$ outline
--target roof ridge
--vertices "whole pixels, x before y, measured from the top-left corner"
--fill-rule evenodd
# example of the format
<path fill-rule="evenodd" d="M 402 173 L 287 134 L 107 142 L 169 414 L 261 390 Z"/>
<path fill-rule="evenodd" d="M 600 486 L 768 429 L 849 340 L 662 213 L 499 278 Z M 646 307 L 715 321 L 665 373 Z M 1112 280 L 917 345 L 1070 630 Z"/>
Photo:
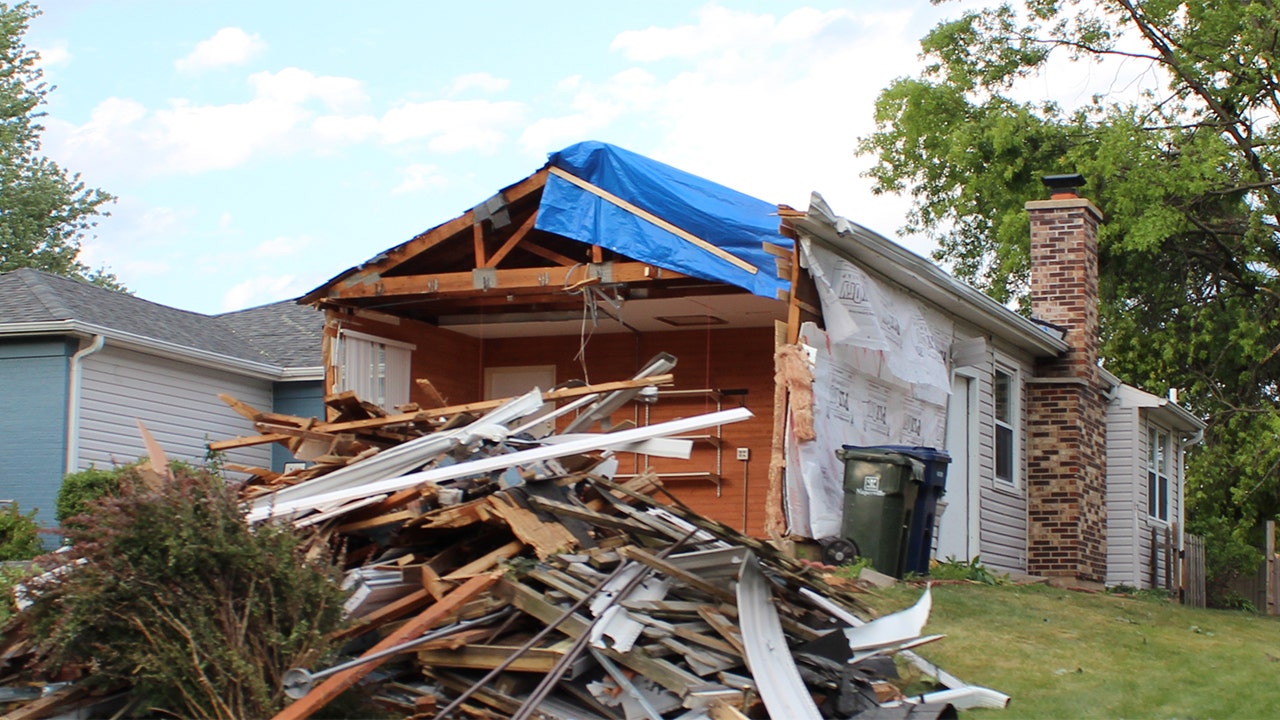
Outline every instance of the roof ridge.
<path fill-rule="evenodd" d="M 62 299 L 55 288 L 51 287 L 48 280 L 59 276 L 32 267 L 23 267 L 12 271 L 18 278 L 31 292 L 33 297 L 37 299 L 51 315 L 64 319 L 73 319 L 74 312 Z"/>

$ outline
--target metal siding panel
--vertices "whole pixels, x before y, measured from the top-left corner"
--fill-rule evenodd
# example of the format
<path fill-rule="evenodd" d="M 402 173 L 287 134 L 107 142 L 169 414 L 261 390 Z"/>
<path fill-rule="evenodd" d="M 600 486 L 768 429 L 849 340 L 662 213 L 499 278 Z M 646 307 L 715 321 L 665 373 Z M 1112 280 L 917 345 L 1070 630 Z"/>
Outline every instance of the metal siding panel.
<path fill-rule="evenodd" d="M 1139 421 L 1136 409 L 1116 405 L 1108 407 L 1107 416 L 1107 572 L 1106 583 L 1136 586 L 1139 582 L 1136 540 L 1140 490 L 1145 491 L 1145 473 L 1139 472 L 1139 464 L 1142 457 L 1138 440 Z"/>
<path fill-rule="evenodd" d="M 280 382 L 273 385 L 273 412 L 297 416 L 305 418 L 314 417 L 320 420 L 325 420 L 324 391 L 323 380 L 310 381 Z M 294 460 L 292 453 L 285 447 L 277 443 L 271 443 L 271 469 L 276 472 L 283 471 L 285 463 Z"/>
<path fill-rule="evenodd" d="M 65 341 L 0 345 L 0 405 L 5 411 L 0 414 L 0 499 L 15 501 L 24 512 L 37 509 L 37 520 L 47 527 L 55 524 L 55 500 L 61 484 L 66 446 L 66 415 L 70 349 Z"/>
<path fill-rule="evenodd" d="M 269 382 L 108 346 L 101 352 L 86 359 L 83 378 L 79 467 L 94 465 L 103 467 L 132 462 L 145 453 L 135 420 L 141 419 L 169 457 L 199 464 L 204 461 L 207 441 L 257 433 L 250 422 L 241 417 L 216 398 L 219 393 L 228 393 L 255 407 L 271 408 L 271 390 Z M 264 467 L 270 460 L 270 449 L 264 445 L 229 451 L 226 461 Z"/>

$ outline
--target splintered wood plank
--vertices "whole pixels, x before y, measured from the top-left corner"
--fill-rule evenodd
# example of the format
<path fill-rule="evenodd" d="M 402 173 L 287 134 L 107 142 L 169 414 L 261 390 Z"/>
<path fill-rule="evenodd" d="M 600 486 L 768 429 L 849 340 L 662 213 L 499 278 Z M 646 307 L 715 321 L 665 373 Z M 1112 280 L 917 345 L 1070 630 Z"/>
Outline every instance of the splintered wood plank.
<path fill-rule="evenodd" d="M 631 546 L 619 549 L 619 554 L 628 559 L 633 560 L 649 567 L 677 581 L 706 594 L 711 597 L 731 602 L 736 602 L 736 594 L 727 588 L 708 582 L 697 576 L 686 571 L 681 568 L 638 547 Z"/>
<path fill-rule="evenodd" d="M 444 576 L 443 580 L 449 581 L 463 579 L 492 569 L 499 563 L 517 555 L 524 550 L 525 544 L 518 540 L 507 543 L 464 565 Z"/>
<path fill-rule="evenodd" d="M 234 438 L 232 439 L 210 442 L 207 447 L 213 451 L 217 452 L 275 442 L 286 442 L 292 439 L 292 436 L 281 434 L 268 434 Z"/>
<path fill-rule="evenodd" d="M 446 667 L 460 669 L 483 670 L 491 670 L 501 664 L 520 648 L 512 646 L 477 645 L 473 644 L 451 650 L 424 650 L 418 652 L 418 659 L 422 664 L 432 667 Z M 531 648 L 524 651 L 505 668 L 510 671 L 544 673 L 551 671 L 563 655 L 564 651 L 551 648 Z"/>
<path fill-rule="evenodd" d="M 742 639 L 740 630 L 736 624 L 719 612 L 709 606 L 703 606 L 698 611 L 703 620 L 729 645 L 730 645 L 739 656 L 745 657 L 745 649 Z"/>
<path fill-rule="evenodd" d="M 448 405 L 447 399 L 439 392 L 430 379 L 424 378 L 416 378 L 415 382 L 426 399 L 426 405 L 419 408 L 429 410 L 444 407 Z"/>
<path fill-rule="evenodd" d="M 342 640 L 357 636 L 382 625 L 396 620 L 409 614 L 435 599 L 426 589 L 414 591 L 383 606 L 361 617 L 352 625 L 342 630 L 330 634 L 329 638 L 333 640 Z"/>
<path fill-rule="evenodd" d="M 332 433 L 416 422 L 429 422 L 453 415 L 491 410 L 509 401 L 513 398 L 501 398 L 432 409 L 377 418 L 344 422 L 322 423 L 315 425 L 314 431 Z M 545 392 L 541 395 L 544 401 L 552 401 L 575 398 L 590 394 L 655 385 L 668 385 L 674 382 L 674 376 L 669 373 L 645 378 L 610 382 Z"/>
<path fill-rule="evenodd" d="M 543 520 L 534 512 L 522 506 L 508 492 L 500 492 L 488 497 L 488 502 L 494 514 L 505 521 L 516 537 L 532 546 L 539 558 L 544 560 L 549 556 L 556 553 L 571 550 L 578 547 L 578 541 L 564 526 L 553 520 Z"/>
<path fill-rule="evenodd" d="M 403 643 L 422 634 L 435 627 L 451 615 L 460 607 L 488 589 L 501 579 L 502 573 L 496 572 L 474 577 L 401 626 L 367 651 L 361 657 L 368 657 Z M 330 676 L 304 696 L 286 707 L 273 720 L 303 720 L 309 717 L 385 662 L 388 656 L 369 661 Z"/>
<path fill-rule="evenodd" d="M 303 425 L 309 418 L 259 410 L 229 394 L 224 393 L 216 396 L 230 407 L 233 411 L 251 421 L 257 422 L 261 421 L 289 425 Z"/>

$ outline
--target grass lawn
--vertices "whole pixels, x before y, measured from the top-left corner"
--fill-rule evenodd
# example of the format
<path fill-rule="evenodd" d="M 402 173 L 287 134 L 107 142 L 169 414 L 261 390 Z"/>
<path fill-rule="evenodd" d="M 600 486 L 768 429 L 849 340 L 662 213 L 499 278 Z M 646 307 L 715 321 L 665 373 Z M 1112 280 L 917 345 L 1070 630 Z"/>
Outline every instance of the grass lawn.
<path fill-rule="evenodd" d="M 965 681 L 998 690 L 1013 697 L 1007 710 L 973 710 L 965 717 L 1000 718 L 1280 718 L 1280 619 L 1233 611 L 1187 609 L 1166 600 L 1068 591 L 1041 585 L 993 585 L 967 584 L 935 584 L 932 615 L 925 633 L 945 633 L 947 638 L 922 648 L 919 653 Z M 917 599 L 923 588 L 902 585 L 867 596 L 868 604 L 883 613 L 908 606 Z"/>

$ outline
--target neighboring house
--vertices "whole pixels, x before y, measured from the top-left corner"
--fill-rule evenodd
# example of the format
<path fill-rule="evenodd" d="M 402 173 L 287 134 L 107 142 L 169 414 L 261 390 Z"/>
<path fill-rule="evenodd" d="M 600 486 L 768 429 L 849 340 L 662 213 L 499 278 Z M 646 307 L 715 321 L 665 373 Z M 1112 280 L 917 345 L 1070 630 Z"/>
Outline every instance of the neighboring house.
<path fill-rule="evenodd" d="M 251 424 L 216 397 L 224 392 L 260 409 L 306 416 L 323 416 L 323 369 L 319 366 L 321 318 L 312 310 L 287 301 L 215 317 L 181 310 L 32 269 L 22 269 L 0 274 L 0 430 L 0 499 L 16 501 L 24 510 L 39 508 L 38 520 L 47 526 L 54 524 L 54 501 L 63 476 L 69 471 L 129 463 L 146 454 L 137 424 L 140 419 L 170 458 L 203 462 L 208 441 L 256 433 Z M 250 447 L 227 453 L 229 463 L 279 469 L 288 457 L 265 447 Z"/>
<path fill-rule="evenodd" d="M 743 403 L 756 417 L 700 438 L 691 461 L 624 457 L 622 472 L 637 472 L 651 462 L 679 497 L 694 509 L 750 533 L 825 538 L 840 530 L 841 466 L 833 451 L 843 445 L 905 444 L 947 449 L 952 456 L 937 554 L 981 558 L 993 568 L 1142 585 L 1142 575 L 1109 575 L 1108 567 L 1149 567 L 1146 513 L 1172 526 L 1182 504 L 1182 449 L 1202 426 L 1186 412 L 1119 383 L 1097 365 L 1096 208 L 1072 194 L 1028 205 L 1033 227 L 1033 321 L 1020 316 L 886 239 L 834 215 L 816 194 L 807 213 L 763 202 L 613 146 L 588 141 L 555 153 L 545 167 L 470 210 L 342 273 L 299 300 L 325 309 L 324 357 L 327 390 L 352 389 L 387 406 L 429 400 L 412 380 L 426 378 L 452 402 L 461 403 L 576 379 L 599 382 L 630 377 L 661 351 L 677 356 L 674 390 L 616 412 L 612 422 L 648 423 Z M 797 434 L 798 413 L 809 401 L 775 378 L 775 352 L 800 344 L 812 349 L 816 438 Z M 1156 508 L 1151 510 L 1140 470 L 1147 441 L 1108 444 L 1108 423 L 1134 437 L 1152 427 L 1168 446 L 1153 483 Z"/>

